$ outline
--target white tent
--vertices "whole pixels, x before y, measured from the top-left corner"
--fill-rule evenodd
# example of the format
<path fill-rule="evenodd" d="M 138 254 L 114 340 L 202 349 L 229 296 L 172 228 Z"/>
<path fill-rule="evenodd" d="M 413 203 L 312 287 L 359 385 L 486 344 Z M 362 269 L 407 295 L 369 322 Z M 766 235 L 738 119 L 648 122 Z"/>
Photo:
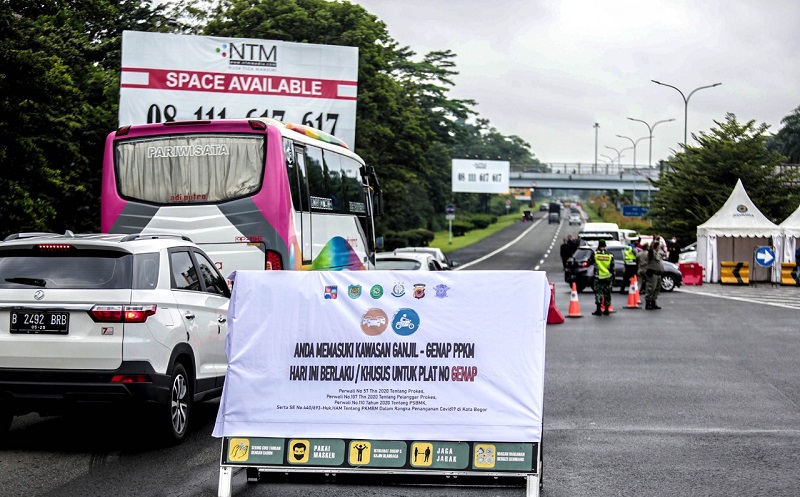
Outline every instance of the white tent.
<path fill-rule="evenodd" d="M 780 254 L 781 229 L 763 215 L 750 199 L 739 179 L 727 201 L 714 215 L 703 224 L 697 227 L 697 260 L 705 269 L 704 282 L 720 282 L 720 261 L 748 262 L 750 266 L 750 281 L 776 281 L 780 274 L 779 259 L 772 267 L 772 271 L 753 264 L 754 254 L 757 246 L 774 245 L 776 254 Z"/>
<path fill-rule="evenodd" d="M 789 263 L 794 262 L 800 262 L 795 260 L 795 251 L 797 246 L 797 242 L 800 237 L 800 207 L 798 207 L 790 216 L 779 225 L 782 231 L 782 240 L 783 252 L 781 261 Z"/>

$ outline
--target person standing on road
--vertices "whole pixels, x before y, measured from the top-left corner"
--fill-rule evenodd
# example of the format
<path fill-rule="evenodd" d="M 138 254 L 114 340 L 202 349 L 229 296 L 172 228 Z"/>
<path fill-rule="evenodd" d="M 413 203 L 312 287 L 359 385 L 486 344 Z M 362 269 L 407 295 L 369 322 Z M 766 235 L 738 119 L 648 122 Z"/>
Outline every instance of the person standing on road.
<path fill-rule="evenodd" d="M 623 284 L 620 290 L 621 295 L 627 293 L 625 288 L 630 286 L 632 277 L 637 274 L 638 267 L 636 254 L 632 245 L 629 245 L 624 248 L 623 254 L 624 258 L 624 275 Z"/>
<path fill-rule="evenodd" d="M 603 315 L 609 315 L 611 304 L 611 288 L 613 283 L 614 271 L 614 259 L 613 255 L 607 252 L 605 240 L 600 240 L 596 251 L 593 257 L 593 263 L 595 268 L 594 291 L 595 295 L 596 311 L 591 314 L 598 316 Z"/>
<path fill-rule="evenodd" d="M 680 249 L 680 245 L 677 239 L 674 235 L 670 241 L 667 245 L 668 257 L 668 261 L 677 264 L 679 261 Z"/>
<path fill-rule="evenodd" d="M 638 285 L 640 293 L 646 292 L 646 283 L 647 281 L 646 274 L 648 262 L 648 252 L 650 245 L 646 243 L 642 245 L 641 249 L 636 255 L 637 266 L 638 270 L 637 271 Z"/>
<path fill-rule="evenodd" d="M 659 236 L 654 236 L 652 244 L 647 252 L 648 263 L 646 272 L 647 276 L 646 305 L 645 310 L 657 310 L 662 308 L 657 305 L 657 299 L 660 293 L 661 281 L 661 276 L 664 270 L 662 254 L 659 248 Z"/>
<path fill-rule="evenodd" d="M 560 247 L 560 255 L 562 262 L 562 266 L 566 271 L 567 266 L 567 262 L 569 258 L 572 254 L 572 249 L 569 238 L 565 237 Z"/>

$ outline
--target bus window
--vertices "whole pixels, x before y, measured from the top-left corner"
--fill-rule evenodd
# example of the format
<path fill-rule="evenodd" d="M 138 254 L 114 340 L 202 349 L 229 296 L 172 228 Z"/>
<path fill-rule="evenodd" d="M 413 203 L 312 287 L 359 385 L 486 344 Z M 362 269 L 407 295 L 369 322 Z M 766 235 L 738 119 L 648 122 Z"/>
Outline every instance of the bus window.
<path fill-rule="evenodd" d="M 342 194 L 342 182 L 341 159 L 341 155 L 327 150 L 323 151 L 323 168 L 326 172 L 329 178 L 329 189 L 333 212 L 344 212 Z"/>
<path fill-rule="evenodd" d="M 308 176 L 308 185 L 311 202 L 311 209 L 315 211 L 323 211 L 330 212 L 334 211 L 330 175 L 327 170 L 323 165 L 322 150 L 316 147 L 308 146 L 306 149 L 306 169 Z"/>
<path fill-rule="evenodd" d="M 284 148 L 288 177 L 293 204 L 296 211 L 308 212 L 308 204 L 308 192 L 306 180 L 305 162 L 302 147 L 294 148 L 292 140 L 284 139 Z"/>
<path fill-rule="evenodd" d="M 344 204 L 344 212 L 360 215 L 366 215 L 366 207 L 363 188 L 362 187 L 360 172 L 360 164 L 351 158 L 342 156 L 341 160 L 342 176 L 342 196 Z"/>

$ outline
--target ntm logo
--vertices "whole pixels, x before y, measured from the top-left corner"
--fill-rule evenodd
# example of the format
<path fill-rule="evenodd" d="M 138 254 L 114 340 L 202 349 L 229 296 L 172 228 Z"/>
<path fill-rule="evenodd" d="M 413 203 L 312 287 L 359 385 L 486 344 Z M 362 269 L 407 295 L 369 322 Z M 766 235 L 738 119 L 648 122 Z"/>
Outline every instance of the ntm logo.
<path fill-rule="evenodd" d="M 230 58 L 229 56 L 230 65 L 254 66 L 263 67 L 277 67 L 277 47 L 273 45 L 269 47 L 263 45 L 243 42 L 238 44 L 234 43 L 230 43 Z"/>

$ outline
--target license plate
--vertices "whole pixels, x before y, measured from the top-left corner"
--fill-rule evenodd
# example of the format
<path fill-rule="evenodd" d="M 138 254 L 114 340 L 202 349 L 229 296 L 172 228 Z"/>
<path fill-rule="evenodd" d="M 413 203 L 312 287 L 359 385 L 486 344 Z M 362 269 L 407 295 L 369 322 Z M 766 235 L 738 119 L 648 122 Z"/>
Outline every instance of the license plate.
<path fill-rule="evenodd" d="M 10 332 L 24 334 L 68 334 L 69 312 L 41 311 L 12 311 L 10 315 Z"/>

